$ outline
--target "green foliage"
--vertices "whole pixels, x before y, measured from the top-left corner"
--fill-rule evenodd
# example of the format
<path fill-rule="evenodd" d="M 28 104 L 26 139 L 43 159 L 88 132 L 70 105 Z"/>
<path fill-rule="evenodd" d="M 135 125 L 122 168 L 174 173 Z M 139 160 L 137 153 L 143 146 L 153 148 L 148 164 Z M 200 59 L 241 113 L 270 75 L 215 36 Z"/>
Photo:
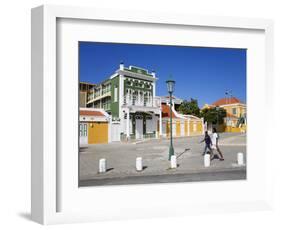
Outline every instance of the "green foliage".
<path fill-rule="evenodd" d="M 218 107 L 214 107 L 210 108 L 206 108 L 202 110 L 201 109 L 200 116 L 204 118 L 204 121 L 207 121 L 208 123 L 217 124 L 223 124 L 223 121 L 226 116 L 226 110 L 223 108 Z"/>
<path fill-rule="evenodd" d="M 179 107 L 179 112 L 186 115 L 187 114 L 197 116 L 201 115 L 200 114 L 200 109 L 198 105 L 198 101 L 196 99 L 192 99 L 192 97 L 190 101 L 184 100 Z"/>

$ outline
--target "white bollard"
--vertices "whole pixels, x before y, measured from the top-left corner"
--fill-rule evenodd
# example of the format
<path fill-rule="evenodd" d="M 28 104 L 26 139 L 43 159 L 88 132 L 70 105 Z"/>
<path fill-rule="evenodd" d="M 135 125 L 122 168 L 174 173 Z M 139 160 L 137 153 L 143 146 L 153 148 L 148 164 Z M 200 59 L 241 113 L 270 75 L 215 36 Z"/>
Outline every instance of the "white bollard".
<path fill-rule="evenodd" d="M 237 155 L 237 161 L 238 165 L 244 165 L 244 158 L 243 153 L 239 152 Z"/>
<path fill-rule="evenodd" d="M 103 158 L 99 160 L 99 173 L 105 173 L 107 170 L 106 163 L 106 159 Z"/>
<path fill-rule="evenodd" d="M 143 169 L 142 161 L 142 157 L 137 157 L 136 160 L 136 170 L 138 171 L 142 171 Z"/>
<path fill-rule="evenodd" d="M 177 168 L 177 160 L 175 155 L 172 155 L 171 158 L 171 167 L 172 169 Z"/>
<path fill-rule="evenodd" d="M 204 157 L 204 167 L 210 167 L 210 154 L 205 154 Z"/>

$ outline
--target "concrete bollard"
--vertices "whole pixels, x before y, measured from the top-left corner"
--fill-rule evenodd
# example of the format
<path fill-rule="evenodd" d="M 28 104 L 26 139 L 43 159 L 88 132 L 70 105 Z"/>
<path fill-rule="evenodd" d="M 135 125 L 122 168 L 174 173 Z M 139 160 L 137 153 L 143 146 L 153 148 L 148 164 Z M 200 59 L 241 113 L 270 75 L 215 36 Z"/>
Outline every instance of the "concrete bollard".
<path fill-rule="evenodd" d="M 204 167 L 210 167 L 210 154 L 205 154 L 204 157 Z"/>
<path fill-rule="evenodd" d="M 172 155 L 171 158 L 171 167 L 172 169 L 177 168 L 177 159 L 175 155 Z"/>
<path fill-rule="evenodd" d="M 237 155 L 237 161 L 238 165 L 244 165 L 244 158 L 243 153 L 239 152 Z"/>
<path fill-rule="evenodd" d="M 99 160 L 99 173 L 105 173 L 107 170 L 106 163 L 106 159 L 103 158 Z"/>
<path fill-rule="evenodd" d="M 142 161 L 142 157 L 137 157 L 136 160 L 136 170 L 138 171 L 142 171 L 143 169 Z"/>

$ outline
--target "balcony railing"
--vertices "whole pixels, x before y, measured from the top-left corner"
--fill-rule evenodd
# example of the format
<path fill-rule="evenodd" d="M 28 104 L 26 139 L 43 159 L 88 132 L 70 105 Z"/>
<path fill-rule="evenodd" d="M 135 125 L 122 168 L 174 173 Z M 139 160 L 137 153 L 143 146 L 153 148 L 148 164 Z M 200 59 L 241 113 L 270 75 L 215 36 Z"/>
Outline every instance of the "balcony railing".
<path fill-rule="evenodd" d="M 110 104 L 103 104 L 102 107 L 105 111 L 107 111 L 111 109 L 111 108 Z"/>
<path fill-rule="evenodd" d="M 88 97 L 88 102 L 90 101 L 94 101 L 102 99 L 102 98 L 111 96 L 111 91 L 107 91 L 106 93 L 102 94 L 94 94 L 96 95 L 92 94 L 89 94 Z"/>
<path fill-rule="evenodd" d="M 123 105 L 134 106 L 154 107 L 160 107 L 161 105 L 161 101 L 160 97 L 149 97 L 145 96 L 131 95 L 127 95 L 123 97 Z"/>

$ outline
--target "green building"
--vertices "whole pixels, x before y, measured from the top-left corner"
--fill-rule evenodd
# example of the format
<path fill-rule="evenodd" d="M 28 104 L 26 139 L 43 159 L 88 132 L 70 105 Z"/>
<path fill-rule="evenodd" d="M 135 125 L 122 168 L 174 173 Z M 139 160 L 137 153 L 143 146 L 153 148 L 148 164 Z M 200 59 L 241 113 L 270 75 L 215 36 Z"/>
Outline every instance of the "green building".
<path fill-rule="evenodd" d="M 120 63 L 119 69 L 107 79 L 93 87 L 89 94 L 88 94 L 87 107 L 104 109 L 108 113 L 111 115 L 111 122 L 110 129 L 112 141 L 118 141 L 121 139 L 140 139 L 148 137 L 156 137 L 162 134 L 162 125 L 161 102 L 161 98 L 156 96 L 156 85 L 157 79 L 154 71 L 150 72 L 148 70 L 138 67 L 133 66 L 125 67 L 123 63 Z"/>

